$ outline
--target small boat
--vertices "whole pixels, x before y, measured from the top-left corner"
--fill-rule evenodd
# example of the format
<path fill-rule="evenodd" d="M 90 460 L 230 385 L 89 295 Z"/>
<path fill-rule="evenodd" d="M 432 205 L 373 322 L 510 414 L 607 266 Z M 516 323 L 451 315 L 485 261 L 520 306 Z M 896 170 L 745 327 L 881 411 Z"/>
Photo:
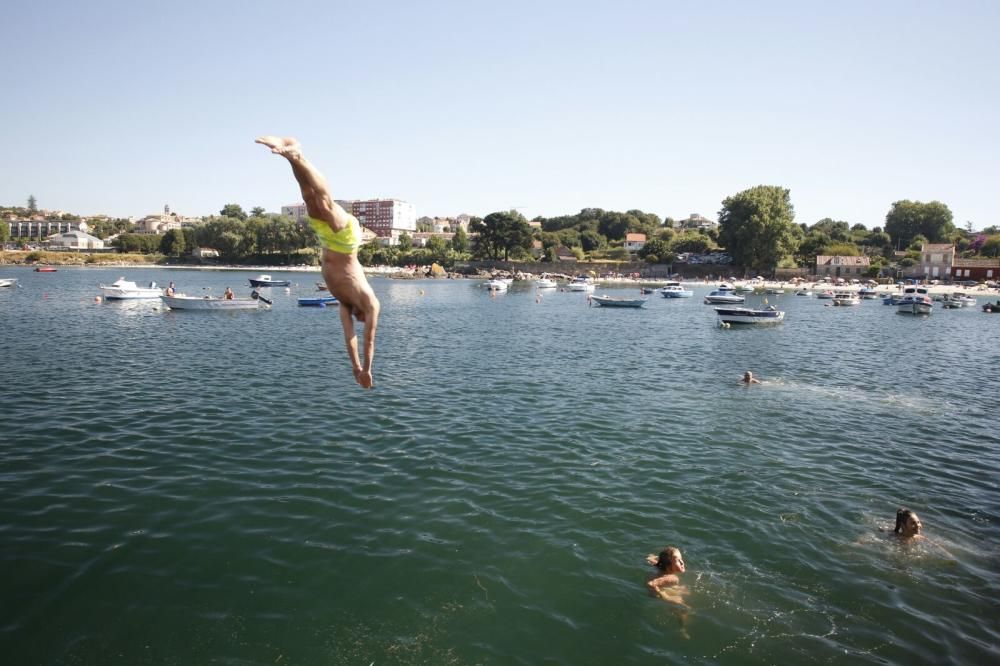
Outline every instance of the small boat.
<path fill-rule="evenodd" d="M 237 310 L 249 310 L 261 308 L 260 303 L 265 302 L 264 299 L 229 299 L 207 296 L 202 297 L 179 294 L 171 296 L 164 295 L 160 297 L 164 304 L 171 309 L 182 310 L 222 311 Z"/>
<path fill-rule="evenodd" d="M 155 282 L 150 282 L 149 287 L 140 287 L 133 281 L 129 281 L 122 277 L 109 285 L 100 284 L 100 288 L 105 299 L 112 300 L 151 299 L 159 298 L 163 293 L 163 289 L 157 288 Z"/>
<path fill-rule="evenodd" d="M 884 305 L 897 306 L 901 302 L 903 298 L 903 294 L 891 294 L 884 297 L 882 301 Z"/>
<path fill-rule="evenodd" d="M 795 292 L 795 295 L 798 296 L 812 297 L 814 296 L 813 292 L 808 289 L 803 288 Z"/>
<path fill-rule="evenodd" d="M 949 295 L 945 295 L 940 299 L 941 307 L 945 309 L 961 309 L 963 306 L 963 302 L 959 299 L 953 297 Z"/>
<path fill-rule="evenodd" d="M 733 289 L 727 285 L 723 284 L 718 288 L 704 297 L 704 304 L 737 304 L 745 302 L 745 296 L 735 293 Z"/>
<path fill-rule="evenodd" d="M 903 295 L 897 306 L 897 312 L 901 314 L 926 315 L 931 315 L 933 308 L 933 302 L 929 295 L 926 287 L 920 286 L 909 286 L 904 289 Z"/>
<path fill-rule="evenodd" d="M 17 282 L 17 278 L 2 278 L 0 281 L 0 288 L 5 287 L 11 287 L 16 286 Z"/>
<path fill-rule="evenodd" d="M 864 287 L 858 291 L 858 295 L 863 299 L 868 300 L 872 300 L 877 298 L 878 294 L 876 290 L 872 288 L 868 287 Z"/>
<path fill-rule="evenodd" d="M 319 291 L 328 291 L 328 287 L 325 282 L 318 282 L 318 281 L 314 284 L 316 284 L 316 290 Z"/>
<path fill-rule="evenodd" d="M 45 272 L 43 273 L 57 272 L 58 269 L 50 266 L 45 266 L 41 267 L 36 267 L 33 272 Z"/>
<path fill-rule="evenodd" d="M 338 299 L 333 296 L 320 296 L 316 297 L 301 297 L 297 299 L 298 306 L 315 307 L 326 307 L 329 305 L 338 305 L 339 303 Z"/>
<path fill-rule="evenodd" d="M 553 280 L 546 275 L 548 274 L 543 274 L 539 279 L 535 281 L 535 286 L 540 289 L 544 289 L 557 288 L 558 284 Z"/>
<path fill-rule="evenodd" d="M 492 279 L 482 284 L 482 286 L 492 292 L 506 292 L 509 287 L 509 282 L 501 279 Z"/>
<path fill-rule="evenodd" d="M 987 303 L 982 306 L 983 312 L 988 313 L 1000 313 L 1000 299 L 995 304 L 991 303 Z"/>
<path fill-rule="evenodd" d="M 691 290 L 684 289 L 680 282 L 667 282 L 665 286 L 660 289 L 659 292 L 664 298 L 689 298 L 693 296 L 693 291 Z"/>
<path fill-rule="evenodd" d="M 653 288 L 649 287 L 640 287 L 640 293 L 644 295 L 650 295 L 656 292 L 657 290 Z"/>
<path fill-rule="evenodd" d="M 785 311 L 777 310 L 774 306 L 770 306 L 761 310 L 745 308 L 715 308 L 720 322 L 727 324 L 771 325 L 782 322 L 785 314 Z"/>
<path fill-rule="evenodd" d="M 590 301 L 604 307 L 633 308 L 641 308 L 645 306 L 647 299 L 642 299 L 615 298 L 605 295 L 601 296 L 591 296 Z"/>
<path fill-rule="evenodd" d="M 829 290 L 825 290 L 817 294 L 815 298 L 822 299 L 833 299 L 835 296 L 834 292 Z"/>
<path fill-rule="evenodd" d="M 576 277 L 567 285 L 567 289 L 571 291 L 590 292 L 595 290 L 596 286 L 591 277 L 582 275 Z"/>
<path fill-rule="evenodd" d="M 861 299 L 855 292 L 837 292 L 833 298 L 833 305 L 838 306 L 855 306 L 860 305 Z"/>
<path fill-rule="evenodd" d="M 963 307 L 973 307 L 977 304 L 977 300 L 963 292 L 954 292 L 949 296 L 945 296 L 944 301 L 951 300 L 958 303 Z"/>
<path fill-rule="evenodd" d="M 255 278 L 248 279 L 252 287 L 290 287 L 290 280 L 272 280 L 270 275 L 262 274 Z"/>

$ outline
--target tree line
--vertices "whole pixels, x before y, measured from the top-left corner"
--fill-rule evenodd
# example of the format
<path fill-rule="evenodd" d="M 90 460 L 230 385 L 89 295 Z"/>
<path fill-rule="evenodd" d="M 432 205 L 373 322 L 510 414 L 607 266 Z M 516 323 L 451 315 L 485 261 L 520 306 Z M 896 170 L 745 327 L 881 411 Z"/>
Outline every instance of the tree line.
<path fill-rule="evenodd" d="M 432 236 L 424 247 L 414 247 L 411 235 L 401 234 L 398 245 L 384 247 L 377 239 L 359 249 L 359 258 L 364 265 L 428 265 L 434 262 L 446 266 L 470 259 L 556 261 L 558 248 L 566 248 L 578 259 L 627 261 L 633 256 L 623 245 L 628 233 L 645 233 L 646 243 L 636 255 L 648 263 L 672 264 L 680 253 L 728 252 L 733 264 L 745 270 L 769 274 L 776 268 L 813 267 L 816 255 L 869 256 L 873 275 L 894 262 L 906 267 L 918 262 L 921 243 L 954 243 L 960 256 L 1000 257 L 1000 231 L 994 226 L 979 232 L 955 227 L 951 211 L 942 202 L 895 201 L 886 216 L 885 226 L 869 230 L 863 225 L 825 218 L 813 224 L 796 224 L 788 188 L 761 185 L 737 193 L 723 200 L 717 229 L 678 229 L 675 220 L 633 209 L 625 212 L 586 208 L 574 215 L 535 218 L 533 226 L 516 210 L 495 212 L 469 222 L 469 234 L 459 227 L 450 240 Z M 188 256 L 196 246 L 216 249 L 224 262 L 318 263 L 319 241 L 311 228 L 283 215 L 267 215 L 262 207 L 253 207 L 248 215 L 239 204 L 225 204 L 218 215 L 206 219 L 202 224 L 169 231 L 163 236 L 133 233 L 128 220 L 100 220 L 90 223 L 90 232 L 101 239 L 117 235 L 112 244 L 123 252 L 158 254 L 177 259 Z M 31 213 L 31 208 L 0 208 L 0 212 Z M 0 225 L 0 240 L 7 227 Z"/>

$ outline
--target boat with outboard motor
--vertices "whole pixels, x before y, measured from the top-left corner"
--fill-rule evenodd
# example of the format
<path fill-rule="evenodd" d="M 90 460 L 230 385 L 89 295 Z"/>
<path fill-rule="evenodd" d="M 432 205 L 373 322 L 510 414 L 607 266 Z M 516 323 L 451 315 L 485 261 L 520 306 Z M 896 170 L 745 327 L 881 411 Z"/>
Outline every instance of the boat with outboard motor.
<path fill-rule="evenodd" d="M 688 289 L 684 289 L 680 282 L 667 282 L 665 286 L 658 290 L 661 295 L 665 298 L 689 298 L 693 296 L 693 291 Z"/>
<path fill-rule="evenodd" d="M 12 287 L 17 285 L 17 278 L 0 278 L 0 288 L 5 287 Z"/>
<path fill-rule="evenodd" d="M 741 294 L 737 294 L 729 285 L 723 284 L 704 297 L 704 304 L 739 304 L 745 302 L 745 297 Z"/>
<path fill-rule="evenodd" d="M 636 299 L 620 298 L 616 298 L 605 295 L 599 296 L 594 295 L 590 297 L 590 301 L 604 307 L 633 308 L 643 308 L 648 300 L 643 298 Z"/>
<path fill-rule="evenodd" d="M 786 312 L 779 310 L 773 306 L 769 306 L 763 309 L 737 308 L 726 308 L 718 307 L 714 308 L 721 323 L 728 324 L 770 325 L 782 322 Z"/>
<path fill-rule="evenodd" d="M 200 297 L 181 294 L 176 294 L 171 296 L 163 295 L 159 297 L 167 307 L 173 310 L 229 311 L 234 310 L 247 310 L 258 309 L 271 303 L 262 297 L 246 299 L 231 299 L 209 296 Z"/>
<path fill-rule="evenodd" d="M 256 278 L 249 278 L 250 286 L 257 288 L 264 287 L 290 287 L 290 280 L 273 280 L 270 275 L 265 274 L 261 274 Z"/>
<path fill-rule="evenodd" d="M 901 314 L 930 315 L 933 310 L 933 302 L 926 287 L 916 285 L 905 287 L 902 297 L 897 306 L 897 312 Z"/>
<path fill-rule="evenodd" d="M 150 282 L 148 287 L 139 287 L 136 282 L 127 280 L 123 277 L 121 277 L 110 285 L 101 284 L 100 288 L 105 299 L 112 300 L 153 299 L 158 298 L 163 294 L 163 290 L 157 287 L 155 282 Z"/>

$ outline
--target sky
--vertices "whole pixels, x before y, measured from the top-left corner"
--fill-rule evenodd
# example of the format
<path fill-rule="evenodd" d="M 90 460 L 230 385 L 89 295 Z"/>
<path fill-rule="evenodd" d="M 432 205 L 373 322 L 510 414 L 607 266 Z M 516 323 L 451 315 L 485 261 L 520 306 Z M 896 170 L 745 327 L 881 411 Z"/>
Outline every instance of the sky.
<path fill-rule="evenodd" d="M 24 206 L 32 194 L 41 208 L 125 217 L 160 212 L 165 204 L 180 215 L 215 215 L 227 202 L 274 211 L 301 199 L 287 163 L 252 141 L 261 134 L 294 135 L 340 199 L 397 198 L 413 203 L 419 216 L 481 215 L 515 208 L 527 217 L 569 215 L 589 206 L 618 211 L 637 209 L 680 220 L 695 212 L 714 219 L 726 197 L 759 184 L 788 187 L 799 224 L 827 218 L 881 227 L 894 200 L 941 201 L 952 210 L 956 226 L 979 229 L 999 223 L 994 194 L 1000 184 L 1000 2 L 985 1 L 609 1 L 257 1 L 6 1 L 1 5 L 0 84 L 5 93 L 0 116 L 6 135 L 0 154 L 0 206 Z"/>

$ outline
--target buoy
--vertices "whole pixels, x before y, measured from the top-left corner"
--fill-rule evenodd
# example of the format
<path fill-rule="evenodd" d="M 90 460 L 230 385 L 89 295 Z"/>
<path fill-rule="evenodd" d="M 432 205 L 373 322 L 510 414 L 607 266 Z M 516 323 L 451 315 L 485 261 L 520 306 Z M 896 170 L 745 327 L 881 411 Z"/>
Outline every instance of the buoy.
<path fill-rule="evenodd" d="M 425 294 L 424 290 L 422 289 L 419 290 L 419 295 L 422 296 Z"/>

